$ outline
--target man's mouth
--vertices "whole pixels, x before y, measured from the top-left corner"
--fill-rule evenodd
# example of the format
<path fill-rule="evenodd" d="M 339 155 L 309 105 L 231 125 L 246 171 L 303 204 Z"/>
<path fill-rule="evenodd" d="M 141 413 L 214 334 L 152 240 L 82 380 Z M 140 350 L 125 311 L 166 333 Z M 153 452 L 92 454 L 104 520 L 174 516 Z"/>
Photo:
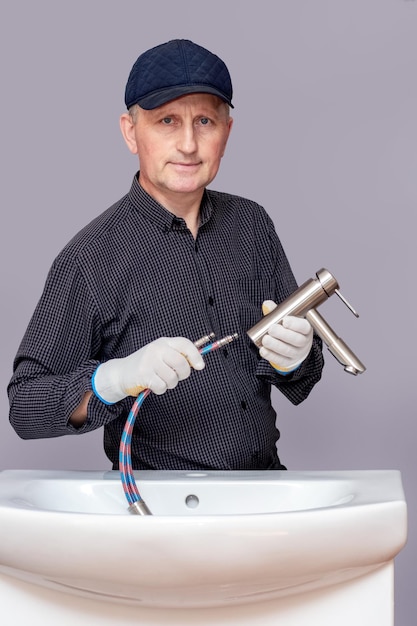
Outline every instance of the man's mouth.
<path fill-rule="evenodd" d="M 190 162 L 192 163 L 186 162 L 171 162 L 171 165 L 179 169 L 186 169 L 184 170 L 196 168 L 200 166 L 202 162 Z"/>

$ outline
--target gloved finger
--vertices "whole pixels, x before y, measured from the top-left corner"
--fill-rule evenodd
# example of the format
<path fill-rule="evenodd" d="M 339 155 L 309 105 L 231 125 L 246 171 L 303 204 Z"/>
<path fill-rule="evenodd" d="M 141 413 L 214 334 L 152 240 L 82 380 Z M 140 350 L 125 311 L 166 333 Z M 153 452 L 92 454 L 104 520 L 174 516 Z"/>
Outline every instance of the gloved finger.
<path fill-rule="evenodd" d="M 305 334 L 285 327 L 280 323 L 271 325 L 268 331 L 263 338 L 262 342 L 265 347 L 274 349 L 274 345 L 273 341 L 276 340 L 282 343 L 299 348 L 306 346 L 310 342 L 311 334 L 309 331 Z"/>
<path fill-rule="evenodd" d="M 313 333 L 311 325 L 307 319 L 295 316 L 287 315 L 282 321 L 282 325 L 283 327 L 305 335 L 309 335 Z"/>
<path fill-rule="evenodd" d="M 260 355 L 270 361 L 276 359 L 282 360 L 282 357 L 294 361 L 294 359 L 298 359 L 300 352 L 300 346 L 296 346 L 286 341 L 275 338 L 268 334 L 266 334 L 262 340 L 262 345 L 260 349 Z"/>
<path fill-rule="evenodd" d="M 197 370 L 201 370 L 205 367 L 205 363 L 198 349 L 189 339 L 182 337 L 169 338 L 168 343 L 169 345 L 183 355 L 188 362 L 191 367 Z"/>
<path fill-rule="evenodd" d="M 263 302 L 262 307 L 262 311 L 265 316 L 277 307 L 277 305 L 274 301 L 270 300 L 267 300 Z"/>
<path fill-rule="evenodd" d="M 161 361 L 154 365 L 154 370 L 151 375 L 151 383 L 157 386 L 161 386 L 160 381 L 165 385 L 166 389 L 174 389 L 177 385 L 180 379 L 177 371 L 168 364 L 163 361 Z"/>
<path fill-rule="evenodd" d="M 186 357 L 175 349 L 168 347 L 164 353 L 162 358 L 162 362 L 158 369 L 158 374 L 165 379 L 163 375 L 161 375 L 160 370 L 162 370 L 165 374 L 167 382 L 173 382 L 173 378 L 164 366 L 167 366 L 175 375 L 177 380 L 184 380 L 190 376 L 191 372 L 191 367 Z"/>
<path fill-rule="evenodd" d="M 168 387 L 165 381 L 159 377 L 156 373 L 153 373 L 150 378 L 149 382 L 147 386 L 151 391 L 157 395 L 161 395 L 165 393 L 167 391 Z M 136 395 L 134 394 L 129 394 L 132 395 Z"/>
<path fill-rule="evenodd" d="M 262 346 L 259 351 L 260 356 L 271 363 L 277 369 L 285 369 L 290 367 L 295 361 L 295 356 L 286 356 L 280 353 L 275 352 L 268 349 Z"/>

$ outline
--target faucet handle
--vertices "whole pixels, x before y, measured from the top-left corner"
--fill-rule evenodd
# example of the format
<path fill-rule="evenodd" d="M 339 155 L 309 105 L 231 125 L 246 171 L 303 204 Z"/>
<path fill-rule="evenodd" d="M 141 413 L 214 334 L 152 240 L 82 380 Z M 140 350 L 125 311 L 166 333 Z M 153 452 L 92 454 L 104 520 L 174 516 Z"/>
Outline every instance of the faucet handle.
<path fill-rule="evenodd" d="M 358 313 L 355 310 L 341 293 L 340 291 L 338 282 L 334 276 L 325 268 L 321 268 L 316 274 L 317 280 L 328 297 L 335 293 L 356 317 L 359 317 Z"/>
<path fill-rule="evenodd" d="M 355 316 L 357 318 L 359 318 L 359 314 L 356 311 L 343 295 L 341 293 L 339 289 L 335 289 L 335 293 L 347 307 Z"/>

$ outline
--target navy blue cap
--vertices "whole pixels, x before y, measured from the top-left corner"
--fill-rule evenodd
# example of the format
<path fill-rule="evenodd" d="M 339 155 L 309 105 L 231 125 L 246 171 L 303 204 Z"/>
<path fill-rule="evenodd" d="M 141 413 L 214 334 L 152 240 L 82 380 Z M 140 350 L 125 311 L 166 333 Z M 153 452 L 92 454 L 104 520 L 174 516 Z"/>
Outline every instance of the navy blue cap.
<path fill-rule="evenodd" d="M 136 103 L 143 109 L 153 109 L 183 95 L 193 93 L 206 93 L 216 95 L 232 107 L 232 85 L 229 72 L 224 62 L 217 56 L 206 49 L 188 40 L 176 39 L 152 48 L 141 54 L 133 66 L 126 85 L 125 96 L 125 103 L 128 109 Z"/>

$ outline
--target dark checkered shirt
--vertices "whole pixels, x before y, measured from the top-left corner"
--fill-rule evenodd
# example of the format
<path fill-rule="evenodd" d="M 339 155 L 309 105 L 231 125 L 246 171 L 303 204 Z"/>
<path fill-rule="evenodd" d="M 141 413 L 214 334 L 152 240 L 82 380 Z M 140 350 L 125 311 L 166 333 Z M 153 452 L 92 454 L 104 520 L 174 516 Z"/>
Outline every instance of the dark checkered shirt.
<path fill-rule="evenodd" d="M 135 469 L 264 469 L 281 467 L 275 447 L 279 434 L 270 397 L 271 385 L 276 385 L 293 404 L 303 401 L 320 378 L 323 365 L 321 341 L 315 336 L 310 356 L 294 374 L 282 377 L 258 353 L 246 334 L 247 330 L 260 319 L 262 301 L 269 299 L 279 302 L 293 292 L 297 285 L 271 220 L 262 207 L 251 201 L 232 195 L 206 190 L 201 204 L 199 233 L 195 241 L 184 221 L 166 210 L 141 188 L 135 176 L 130 192 L 79 232 L 56 258 L 49 273 L 44 290 L 18 351 L 9 388 L 11 424 L 23 439 L 79 434 L 104 426 L 104 446 L 113 468 L 117 468 L 120 439 L 133 398 L 128 398 L 112 406 L 106 406 L 93 396 L 89 402 L 87 422 L 78 430 L 69 424 L 69 418 L 86 391 L 91 390 L 91 377 L 99 362 L 127 355 L 160 336 L 186 336 L 193 341 L 213 331 L 217 338 L 237 332 L 240 338 L 225 348 L 206 355 L 206 367 L 161 396 L 150 394 L 140 409 L 132 439 L 132 464 Z"/>

